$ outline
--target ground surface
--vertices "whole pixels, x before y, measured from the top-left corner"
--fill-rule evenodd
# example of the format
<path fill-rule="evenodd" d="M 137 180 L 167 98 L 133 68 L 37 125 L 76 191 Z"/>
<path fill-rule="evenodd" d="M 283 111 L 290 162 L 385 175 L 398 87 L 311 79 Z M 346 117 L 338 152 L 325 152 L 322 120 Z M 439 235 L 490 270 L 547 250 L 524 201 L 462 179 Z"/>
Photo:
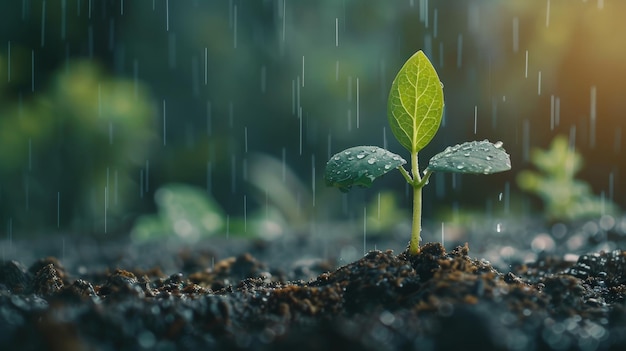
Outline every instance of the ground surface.
<path fill-rule="evenodd" d="M 466 244 L 446 251 L 440 243 L 424 244 L 419 255 L 409 258 L 405 252 L 371 251 L 345 263 L 336 252 L 351 253 L 341 241 L 316 244 L 306 237 L 271 242 L 231 240 L 203 245 L 174 246 L 161 243 L 138 247 L 129 244 L 103 245 L 99 243 L 64 244 L 59 257 L 37 257 L 39 244 L 33 243 L 30 251 L 13 242 L 10 251 L 18 256 L 18 260 L 4 259 L 0 264 L 0 349 L 102 350 L 175 349 L 309 350 L 338 349 L 389 350 L 436 350 L 458 348 L 488 350 L 626 349 L 626 252 L 619 250 L 624 234 L 618 222 L 610 225 L 595 222 L 584 230 L 557 227 L 549 238 L 539 230 L 525 239 L 527 243 L 497 244 L 500 229 L 482 239 L 482 254 L 476 257 Z M 483 258 L 493 256 L 493 252 L 534 258 L 525 263 L 506 262 L 497 268 Z M 589 254 L 571 253 L 589 248 Z M 594 250 L 599 247 L 612 249 L 605 252 Z"/>

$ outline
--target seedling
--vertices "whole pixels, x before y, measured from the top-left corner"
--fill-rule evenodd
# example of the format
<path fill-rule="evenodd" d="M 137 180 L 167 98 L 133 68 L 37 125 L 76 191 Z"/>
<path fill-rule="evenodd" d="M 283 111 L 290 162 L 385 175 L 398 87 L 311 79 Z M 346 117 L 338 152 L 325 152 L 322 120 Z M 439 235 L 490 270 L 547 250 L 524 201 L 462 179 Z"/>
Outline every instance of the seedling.
<path fill-rule="evenodd" d="M 610 200 L 594 195 L 591 186 L 585 181 L 576 179 L 575 175 L 583 168 L 583 158 L 581 154 L 576 152 L 565 136 L 559 135 L 554 138 L 548 150 L 534 149 L 531 153 L 530 161 L 539 171 L 524 170 L 517 175 L 517 182 L 520 189 L 533 193 L 541 198 L 544 203 L 544 211 L 547 218 L 552 221 L 565 220 L 573 220 L 597 217 L 606 214 L 614 214 L 618 212 L 618 207 Z"/>
<path fill-rule="evenodd" d="M 413 189 L 413 221 L 409 252 L 412 256 L 418 254 L 421 229 L 422 191 L 432 173 L 436 171 L 457 173 L 490 174 L 510 170 L 510 157 L 502 147 L 502 142 L 473 141 L 449 147 L 431 158 L 423 174 L 419 173 L 418 154 L 432 139 L 439 128 L 443 113 L 444 102 L 443 95 L 443 88 L 436 71 L 426 56 L 422 51 L 418 51 L 405 63 L 396 76 L 392 84 L 388 100 L 387 113 L 392 132 L 401 145 L 411 153 L 411 169 L 410 173 L 402 166 L 408 162 L 400 156 L 380 147 L 372 146 L 359 146 L 350 148 L 333 155 L 326 165 L 325 178 L 327 186 L 335 186 L 346 193 L 353 186 L 370 187 L 375 179 L 397 168 L 407 182 Z"/>

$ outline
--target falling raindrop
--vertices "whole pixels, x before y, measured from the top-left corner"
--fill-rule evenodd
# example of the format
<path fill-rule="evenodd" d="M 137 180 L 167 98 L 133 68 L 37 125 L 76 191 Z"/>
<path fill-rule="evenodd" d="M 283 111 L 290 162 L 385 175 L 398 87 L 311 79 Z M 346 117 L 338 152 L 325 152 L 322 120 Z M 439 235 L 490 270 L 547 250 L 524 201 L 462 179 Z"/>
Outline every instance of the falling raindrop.
<path fill-rule="evenodd" d="M 445 247 L 445 229 L 444 222 L 441 222 L 441 245 Z"/>
<path fill-rule="evenodd" d="M 434 8 L 433 13 L 433 36 L 436 40 L 438 33 L 438 9 L 436 8 Z"/>
<path fill-rule="evenodd" d="M 525 53 L 525 78 L 528 78 L 528 50 L 526 50 Z"/>
<path fill-rule="evenodd" d="M 164 98 L 162 102 L 163 108 L 163 146 L 166 146 L 166 101 Z"/>
<path fill-rule="evenodd" d="M 234 9 L 233 22 L 234 20 L 233 27 L 233 45 L 234 49 L 237 49 L 237 31 L 238 27 L 237 24 L 238 14 L 238 10 L 237 5 L 234 5 Z"/>
<path fill-rule="evenodd" d="M 550 23 L 550 0 L 547 0 L 546 13 L 546 27 L 549 27 Z"/>
<path fill-rule="evenodd" d="M 169 0 L 166 0 L 166 31 L 170 32 L 169 31 Z M 90 1 L 90 6 L 91 4 L 91 0 Z M 91 5 L 90 8 L 91 9 Z M 89 11 L 91 12 L 91 10 Z"/>
<path fill-rule="evenodd" d="M 338 26 L 339 19 L 337 18 L 335 18 L 335 46 L 338 47 L 339 45 L 338 37 L 339 29 L 339 24 Z"/>
<path fill-rule="evenodd" d="M 117 168 L 114 172 L 114 206 L 117 206 L 118 202 L 118 173 Z"/>
<path fill-rule="evenodd" d="M 108 193 L 108 188 L 106 185 L 104 188 L 104 233 L 107 233 L 107 209 Z"/>
<path fill-rule="evenodd" d="M 316 203 L 316 173 L 315 160 L 315 156 L 313 153 L 311 156 L 311 180 L 312 200 L 312 206 L 315 207 Z"/>
<path fill-rule="evenodd" d="M 45 39 L 45 27 L 46 7 L 46 0 L 44 0 L 42 1 L 41 20 L 41 45 L 42 49 L 44 47 Z"/>
<path fill-rule="evenodd" d="M 282 21 L 282 30 L 281 35 L 282 33 L 281 39 L 282 37 L 282 42 L 285 42 L 286 38 L 286 0 L 282 0 L 282 12 L 278 15 L 281 17 Z"/>
<path fill-rule="evenodd" d="M 360 115 L 359 110 L 360 112 L 359 99 L 360 101 L 359 92 L 359 79 L 357 76 L 356 81 L 356 128 L 358 129 L 360 125 Z"/>
<path fill-rule="evenodd" d="M 286 149 L 284 146 L 281 151 L 282 168 L 281 170 L 282 182 L 284 183 L 286 180 Z"/>
<path fill-rule="evenodd" d="M 589 128 L 590 138 L 590 148 L 595 148 L 596 130 L 596 86 L 592 86 L 590 90 L 590 124 Z"/>
<path fill-rule="evenodd" d="M 300 157 L 302 155 L 303 141 L 303 122 L 302 113 L 302 109 L 300 106 L 298 115 L 299 119 L 299 153 Z"/>
<path fill-rule="evenodd" d="M 542 76 L 542 72 L 540 71 L 538 71 L 538 93 L 539 97 L 541 94 L 541 90 Z"/>

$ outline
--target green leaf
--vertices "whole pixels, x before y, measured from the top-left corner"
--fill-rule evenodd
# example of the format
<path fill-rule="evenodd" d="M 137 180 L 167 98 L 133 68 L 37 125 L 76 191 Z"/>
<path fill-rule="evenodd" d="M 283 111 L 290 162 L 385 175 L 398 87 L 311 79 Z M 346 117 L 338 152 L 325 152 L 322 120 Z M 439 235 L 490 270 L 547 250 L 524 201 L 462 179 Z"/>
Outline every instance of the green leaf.
<path fill-rule="evenodd" d="M 422 51 L 418 51 L 403 66 L 393 81 L 388 101 L 387 113 L 392 132 L 401 145 L 411 152 L 416 153 L 425 147 L 432 139 L 438 130 L 442 118 L 444 102 L 442 85 L 434 68 L 426 56 Z"/>
<path fill-rule="evenodd" d="M 481 141 L 473 141 L 446 148 L 444 151 L 432 157 L 429 162 L 427 170 L 434 172 L 436 171 L 460 173 L 481 174 L 490 174 L 510 170 L 511 166 L 510 157 L 502 147 L 502 142 L 497 142 L 494 144 L 486 140 Z"/>
<path fill-rule="evenodd" d="M 374 146 L 358 146 L 347 149 L 336 154 L 327 162 L 325 173 L 325 179 L 326 185 L 331 186 L 338 187 L 341 191 L 346 192 L 353 186 L 370 187 L 373 181 L 377 178 L 406 163 L 403 158 L 385 149 Z"/>

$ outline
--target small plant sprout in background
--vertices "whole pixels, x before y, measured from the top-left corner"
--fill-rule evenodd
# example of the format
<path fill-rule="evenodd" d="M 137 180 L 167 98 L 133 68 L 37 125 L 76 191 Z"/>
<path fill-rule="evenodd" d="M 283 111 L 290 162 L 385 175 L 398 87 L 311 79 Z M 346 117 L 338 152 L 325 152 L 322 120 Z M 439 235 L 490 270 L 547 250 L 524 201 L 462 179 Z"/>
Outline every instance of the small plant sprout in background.
<path fill-rule="evenodd" d="M 607 214 L 614 214 L 618 212 L 617 206 L 609 199 L 604 199 L 593 194 L 591 187 L 588 183 L 575 179 L 575 174 L 579 172 L 583 165 L 582 156 L 570 147 L 568 139 L 561 135 L 554 138 L 548 150 L 533 149 L 531 156 L 531 162 L 540 172 L 525 170 L 519 173 L 516 179 L 520 189 L 539 196 L 544 201 L 544 212 L 547 219 L 551 221 L 584 219 L 601 216 Z"/>
<path fill-rule="evenodd" d="M 401 145 L 410 152 L 411 167 L 410 173 L 402 166 L 408 162 L 398 155 L 377 146 L 359 146 L 350 148 L 340 152 L 331 157 L 326 166 L 325 179 L 327 185 L 336 187 L 345 192 L 355 185 L 368 188 L 375 179 L 397 168 L 413 190 L 413 221 L 409 252 L 412 256 L 418 254 L 421 229 L 422 191 L 434 171 L 477 174 L 490 174 L 510 170 L 511 166 L 509 156 L 502 147 L 502 142 L 492 143 L 486 140 L 467 142 L 459 145 L 448 147 L 442 152 L 431 158 L 422 176 L 418 164 L 418 154 L 432 139 L 439 128 L 443 113 L 444 102 L 442 84 L 433 66 L 422 51 L 418 51 L 402 67 L 393 81 L 388 100 L 387 113 L 392 132 Z"/>

